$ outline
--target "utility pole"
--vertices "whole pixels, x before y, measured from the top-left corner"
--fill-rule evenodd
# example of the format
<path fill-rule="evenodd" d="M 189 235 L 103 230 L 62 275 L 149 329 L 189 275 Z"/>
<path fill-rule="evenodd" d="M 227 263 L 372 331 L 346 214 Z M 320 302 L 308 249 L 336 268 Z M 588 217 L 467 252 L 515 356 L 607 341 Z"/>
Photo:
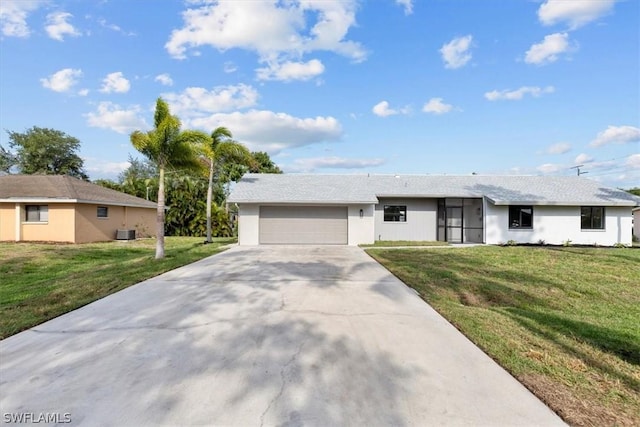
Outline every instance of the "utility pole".
<path fill-rule="evenodd" d="M 588 173 L 588 171 L 581 171 L 580 168 L 585 166 L 583 165 L 579 165 L 569 168 L 572 169 L 576 169 L 577 173 L 577 177 L 578 176 Z"/>

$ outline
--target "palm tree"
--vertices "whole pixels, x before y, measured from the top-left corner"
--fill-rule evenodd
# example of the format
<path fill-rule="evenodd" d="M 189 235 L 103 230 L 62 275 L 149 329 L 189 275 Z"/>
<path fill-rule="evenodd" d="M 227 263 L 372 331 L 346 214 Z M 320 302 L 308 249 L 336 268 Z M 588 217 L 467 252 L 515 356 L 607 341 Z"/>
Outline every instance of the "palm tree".
<path fill-rule="evenodd" d="M 247 163 L 251 160 L 251 155 L 249 151 L 244 145 L 232 140 L 232 133 L 227 127 L 218 127 L 211 133 L 211 137 L 203 147 L 203 151 L 209 165 L 206 214 L 207 232 L 206 243 L 212 243 L 211 217 L 213 189 L 213 178 L 216 165 L 225 160 L 233 160 L 242 163 Z"/>
<path fill-rule="evenodd" d="M 181 124 L 178 118 L 170 114 L 168 104 L 161 98 L 157 98 L 154 120 L 154 128 L 146 133 L 138 130 L 134 131 L 130 136 L 132 146 L 157 166 L 159 171 L 158 188 L 157 219 L 157 238 L 155 259 L 160 259 L 164 257 L 165 191 L 165 170 L 170 167 L 177 168 L 199 168 L 195 147 L 209 139 L 208 135 L 199 131 L 181 131 Z"/>

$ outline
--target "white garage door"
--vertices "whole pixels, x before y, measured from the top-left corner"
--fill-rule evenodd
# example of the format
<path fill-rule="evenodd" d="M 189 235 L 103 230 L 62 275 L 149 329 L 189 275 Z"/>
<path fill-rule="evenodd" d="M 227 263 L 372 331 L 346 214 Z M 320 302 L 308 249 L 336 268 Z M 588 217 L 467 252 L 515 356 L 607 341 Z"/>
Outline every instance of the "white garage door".
<path fill-rule="evenodd" d="M 348 244 L 347 207 L 307 206 L 261 206 L 259 222 L 259 244 Z"/>

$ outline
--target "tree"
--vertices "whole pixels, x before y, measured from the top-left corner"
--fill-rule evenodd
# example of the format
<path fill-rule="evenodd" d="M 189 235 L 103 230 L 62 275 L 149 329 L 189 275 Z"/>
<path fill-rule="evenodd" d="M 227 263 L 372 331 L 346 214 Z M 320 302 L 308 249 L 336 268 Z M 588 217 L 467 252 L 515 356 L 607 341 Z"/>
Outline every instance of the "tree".
<path fill-rule="evenodd" d="M 164 258 L 165 191 L 165 172 L 167 168 L 199 168 L 194 145 L 202 145 L 210 137 L 202 132 L 188 130 L 182 131 L 180 121 L 177 117 L 170 114 L 169 105 L 161 98 L 157 98 L 154 118 L 154 128 L 146 133 L 138 130 L 134 131 L 130 136 L 132 144 L 137 150 L 158 167 L 157 235 L 155 259 Z"/>
<path fill-rule="evenodd" d="M 281 174 L 282 170 L 274 163 L 266 152 L 253 152 L 251 153 L 253 161 L 249 169 L 250 173 L 266 173 Z"/>
<path fill-rule="evenodd" d="M 17 162 L 16 156 L 10 152 L 0 145 L 0 172 L 10 173 L 11 169 Z"/>
<path fill-rule="evenodd" d="M 635 187 L 637 188 L 633 188 L 626 190 L 624 190 L 634 195 L 639 196 L 640 196 L 640 187 Z"/>
<path fill-rule="evenodd" d="M 129 155 L 129 160 L 130 166 L 121 173 L 118 178 L 121 185 L 122 191 L 149 200 L 157 201 L 157 196 L 154 191 L 157 187 L 157 179 L 158 169 L 150 160 L 140 160 Z"/>
<path fill-rule="evenodd" d="M 52 174 L 59 175 L 64 174 L 87 180 L 88 176 L 84 170 L 83 161 L 77 153 L 81 143 L 78 139 L 58 130 L 34 126 L 23 133 L 8 131 L 9 139 L 9 145 L 16 150 L 16 164 L 20 172 L 26 174 Z"/>
<path fill-rule="evenodd" d="M 230 130 L 225 127 L 217 127 L 211 134 L 210 138 L 203 147 L 203 151 L 209 164 L 209 172 L 207 193 L 206 212 L 207 228 L 206 243 L 212 243 L 212 232 L 211 227 L 214 172 L 217 166 L 223 162 L 231 160 L 239 163 L 248 164 L 251 158 L 249 150 L 243 145 L 232 140 L 232 134 Z"/>

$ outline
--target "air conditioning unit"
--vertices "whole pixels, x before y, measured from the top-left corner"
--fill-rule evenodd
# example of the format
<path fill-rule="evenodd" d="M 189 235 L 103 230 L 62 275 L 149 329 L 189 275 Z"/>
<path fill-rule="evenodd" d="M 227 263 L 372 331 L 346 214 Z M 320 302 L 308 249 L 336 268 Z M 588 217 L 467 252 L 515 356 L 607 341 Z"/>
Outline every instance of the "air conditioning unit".
<path fill-rule="evenodd" d="M 130 230 L 124 229 L 122 230 L 118 229 L 116 233 L 116 240 L 135 240 L 136 236 L 135 235 L 135 230 Z"/>

